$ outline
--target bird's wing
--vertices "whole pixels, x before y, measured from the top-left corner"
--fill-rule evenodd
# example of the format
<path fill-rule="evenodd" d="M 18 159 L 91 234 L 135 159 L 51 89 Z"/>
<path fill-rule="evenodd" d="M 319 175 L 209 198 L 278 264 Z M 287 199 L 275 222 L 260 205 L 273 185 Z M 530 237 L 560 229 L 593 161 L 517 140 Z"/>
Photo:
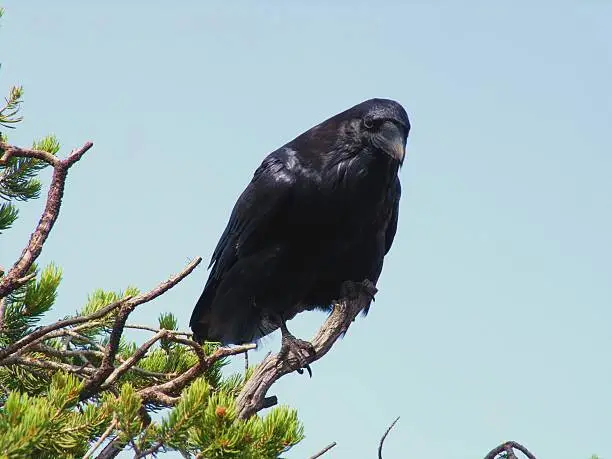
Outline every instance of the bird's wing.
<path fill-rule="evenodd" d="M 399 204 L 401 196 L 401 185 L 398 177 L 396 179 L 395 185 L 392 190 L 393 195 L 392 200 L 393 204 L 393 208 L 391 217 L 387 226 L 385 237 L 385 254 L 388 253 L 392 245 L 396 232 L 398 223 L 399 211 Z"/>
<path fill-rule="evenodd" d="M 214 311 L 210 309 L 224 278 L 242 260 L 248 260 L 247 265 L 255 259 L 251 256 L 256 253 L 263 254 L 260 260 L 264 260 L 271 250 L 274 251 L 275 240 L 283 235 L 278 233 L 284 230 L 291 211 L 293 188 L 296 181 L 295 175 L 288 170 L 280 154 L 270 154 L 255 172 L 251 181 L 236 202 L 227 225 L 214 251 L 209 265 L 212 269 L 203 291 L 192 313 L 190 324 L 198 338 L 210 338 L 209 333 L 215 334 L 214 339 L 227 340 L 233 342 L 237 339 L 251 339 L 242 335 L 243 329 L 248 320 L 243 317 L 245 311 L 242 304 L 226 304 Z M 233 289 L 234 294 L 240 293 L 240 289 Z M 253 312 L 252 307 L 245 312 Z"/>
<path fill-rule="evenodd" d="M 209 266 L 215 265 L 210 277 L 216 277 L 231 267 L 239 255 L 247 255 L 253 250 L 257 250 L 261 247 L 258 245 L 267 234 L 284 214 L 288 208 L 292 188 L 295 182 L 295 176 L 285 166 L 281 158 L 274 154 L 265 159 L 255 172 L 252 180 L 236 202 L 227 225 L 213 253 Z"/>

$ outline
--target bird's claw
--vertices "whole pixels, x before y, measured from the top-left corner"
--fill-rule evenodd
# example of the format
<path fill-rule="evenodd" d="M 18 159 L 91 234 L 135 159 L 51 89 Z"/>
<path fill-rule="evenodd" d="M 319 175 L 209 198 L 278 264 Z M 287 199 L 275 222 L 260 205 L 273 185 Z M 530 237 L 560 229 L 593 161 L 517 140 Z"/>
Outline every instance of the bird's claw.
<path fill-rule="evenodd" d="M 304 369 L 306 369 L 308 373 L 310 378 L 312 378 L 312 372 L 311 368 L 309 364 L 306 364 L 302 367 L 304 368 L 299 368 L 296 370 L 301 376 L 304 372 Z"/>
<path fill-rule="evenodd" d="M 357 299 L 362 293 L 370 297 L 371 301 L 375 301 L 375 294 L 379 291 L 375 286 L 370 280 L 366 279 L 362 282 L 346 281 L 341 285 L 341 294 L 343 298 L 352 299 Z"/>
<path fill-rule="evenodd" d="M 299 339 L 291 335 L 286 335 L 282 337 L 282 343 L 279 355 L 282 358 L 288 356 L 291 352 L 299 362 L 300 366 L 296 371 L 300 374 L 304 374 L 304 369 L 306 369 L 310 377 L 312 377 L 312 371 L 307 361 L 308 357 L 315 356 L 316 352 L 313 346 L 310 342 Z"/>

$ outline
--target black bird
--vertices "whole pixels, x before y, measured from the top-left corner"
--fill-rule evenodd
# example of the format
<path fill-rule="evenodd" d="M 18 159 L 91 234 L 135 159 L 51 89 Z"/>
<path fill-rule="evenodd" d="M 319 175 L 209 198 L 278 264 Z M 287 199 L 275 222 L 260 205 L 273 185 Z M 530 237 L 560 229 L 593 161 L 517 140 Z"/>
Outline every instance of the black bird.
<path fill-rule="evenodd" d="M 396 232 L 401 191 L 398 170 L 403 161 L 410 124 L 406 111 L 398 102 L 386 99 L 370 99 L 329 118 L 268 155 L 254 173 L 253 178 L 235 204 L 228 223 L 213 253 L 209 278 L 191 316 L 190 325 L 196 340 L 238 344 L 255 341 L 281 327 L 284 350 L 306 343 L 291 336 L 285 322 L 304 310 L 330 309 L 333 302 L 341 297 L 345 281 L 363 282 L 366 278 L 375 285 L 381 272 L 384 258 L 391 246 Z"/>

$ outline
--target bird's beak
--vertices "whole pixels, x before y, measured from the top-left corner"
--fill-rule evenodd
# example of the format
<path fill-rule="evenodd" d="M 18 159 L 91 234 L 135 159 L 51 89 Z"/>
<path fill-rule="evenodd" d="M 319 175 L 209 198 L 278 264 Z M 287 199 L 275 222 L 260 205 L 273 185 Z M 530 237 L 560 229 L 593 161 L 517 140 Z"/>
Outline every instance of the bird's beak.
<path fill-rule="evenodd" d="M 405 153 L 405 147 L 404 143 L 403 138 L 399 139 L 398 139 L 390 145 L 391 155 L 394 159 L 398 160 L 402 164 L 404 159 Z"/>
<path fill-rule="evenodd" d="M 403 162 L 405 154 L 405 137 L 401 129 L 395 124 L 391 122 L 385 122 L 382 127 L 381 125 L 380 134 L 382 142 L 382 149 L 390 156 L 401 163 Z"/>

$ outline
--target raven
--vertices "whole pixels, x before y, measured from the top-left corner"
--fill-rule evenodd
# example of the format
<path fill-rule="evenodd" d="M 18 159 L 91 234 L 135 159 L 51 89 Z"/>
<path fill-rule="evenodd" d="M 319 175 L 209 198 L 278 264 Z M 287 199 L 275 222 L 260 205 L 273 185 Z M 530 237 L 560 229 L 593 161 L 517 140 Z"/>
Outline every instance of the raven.
<path fill-rule="evenodd" d="M 396 232 L 401 191 L 398 172 L 403 161 L 410 124 L 406 110 L 397 101 L 377 98 L 364 101 L 320 123 L 268 155 L 256 170 L 252 179 L 235 204 L 227 225 L 212 255 L 209 278 L 191 316 L 190 326 L 197 341 L 216 341 L 225 345 L 254 342 L 280 327 L 282 334 L 283 349 L 306 343 L 292 336 L 287 329 L 286 322 L 302 311 L 317 309 L 330 310 L 334 301 L 341 298 L 345 282 L 378 281 L 384 258 L 391 246 Z"/>

